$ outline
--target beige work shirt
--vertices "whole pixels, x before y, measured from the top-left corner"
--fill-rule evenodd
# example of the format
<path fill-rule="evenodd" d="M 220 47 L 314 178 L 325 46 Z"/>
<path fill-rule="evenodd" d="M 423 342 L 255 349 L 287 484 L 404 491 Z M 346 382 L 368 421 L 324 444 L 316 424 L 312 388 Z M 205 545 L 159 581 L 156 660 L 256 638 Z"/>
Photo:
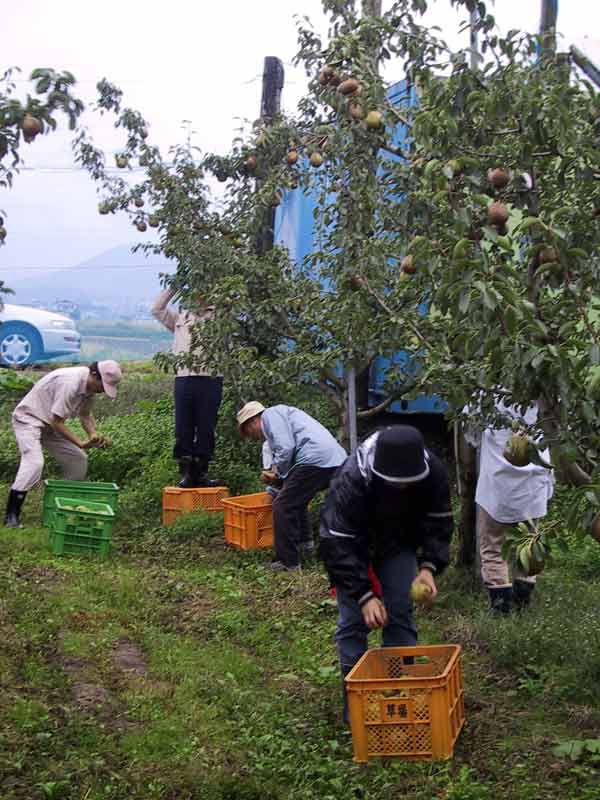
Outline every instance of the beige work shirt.
<path fill-rule="evenodd" d="M 71 418 L 85 416 L 90 413 L 93 398 L 93 394 L 87 393 L 87 381 L 90 373 L 88 367 L 68 367 L 54 370 L 38 381 L 25 397 L 18 404 L 13 413 L 13 420 L 20 423 L 41 427 L 52 424 L 54 415 L 64 420 Z"/>
<path fill-rule="evenodd" d="M 168 329 L 174 333 L 172 348 L 173 354 L 185 354 L 190 352 L 192 339 L 191 330 L 194 325 L 214 318 L 214 306 L 208 306 L 199 314 L 195 314 L 185 311 L 176 311 L 168 307 L 170 302 L 174 295 L 174 291 L 170 289 L 165 289 L 158 295 L 151 309 L 152 316 L 160 322 Z M 177 377 L 198 376 L 208 376 L 212 373 L 204 369 L 194 370 L 184 367 L 178 367 L 176 373 Z M 200 356 L 202 351 L 196 347 L 195 354 Z"/>

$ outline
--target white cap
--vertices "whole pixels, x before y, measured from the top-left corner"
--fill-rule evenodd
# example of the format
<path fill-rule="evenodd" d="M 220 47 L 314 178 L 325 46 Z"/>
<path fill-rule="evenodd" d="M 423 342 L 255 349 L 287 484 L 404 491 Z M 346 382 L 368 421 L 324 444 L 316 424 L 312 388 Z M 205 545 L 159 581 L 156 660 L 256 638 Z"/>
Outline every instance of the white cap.
<path fill-rule="evenodd" d="M 265 407 L 258 401 L 251 401 L 246 403 L 238 413 L 236 417 L 237 421 L 238 429 L 241 429 L 244 423 L 265 411 Z"/>
<path fill-rule="evenodd" d="M 122 373 L 119 363 L 113 360 L 103 360 L 98 363 L 98 369 L 102 382 L 105 394 L 111 399 L 115 399 L 117 395 L 117 387 L 122 377 Z"/>

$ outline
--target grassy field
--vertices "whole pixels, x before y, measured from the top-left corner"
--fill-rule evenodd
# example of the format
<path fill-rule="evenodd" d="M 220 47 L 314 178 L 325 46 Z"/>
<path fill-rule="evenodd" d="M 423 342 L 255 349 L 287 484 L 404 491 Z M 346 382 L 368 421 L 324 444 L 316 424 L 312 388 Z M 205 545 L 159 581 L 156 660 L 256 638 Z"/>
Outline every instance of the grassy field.
<path fill-rule="evenodd" d="M 172 334 L 161 325 L 151 320 L 138 321 L 86 320 L 78 321 L 77 326 L 82 336 L 81 362 L 86 363 L 109 358 L 124 362 L 137 361 L 144 359 L 150 359 L 158 352 L 169 351 L 172 341 Z"/>
<path fill-rule="evenodd" d="M 100 407 L 101 429 L 117 432 L 114 454 L 100 454 L 90 467 L 93 478 L 108 479 L 116 474 L 124 489 L 110 560 L 52 557 L 46 531 L 40 528 L 40 490 L 28 497 L 24 530 L 0 530 L 0 681 L 0 799 L 48 798 L 169 800 L 335 800 L 345 798 L 439 800 L 552 800 L 557 797 L 587 800 L 598 798 L 600 706 L 600 548 L 591 541 L 560 557 L 542 576 L 534 607 L 520 618 L 490 619 L 478 581 L 452 568 L 442 580 L 439 603 L 417 615 L 421 643 L 459 643 L 464 648 L 466 723 L 450 762 L 372 761 L 367 767 L 352 763 L 351 735 L 340 719 L 340 684 L 333 641 L 336 613 L 321 566 L 313 561 L 300 575 L 274 575 L 267 569 L 270 553 L 239 553 L 224 546 L 221 515 L 191 515 L 167 530 L 159 525 L 160 488 L 174 477 L 170 456 L 169 380 L 146 370 L 131 374 L 118 405 Z M 229 416 L 234 406 L 226 399 L 219 428 L 220 464 L 236 491 L 253 490 L 259 453 L 234 441 Z M 7 483 L 16 458 L 11 450 L 4 415 L 0 477 Z M 563 498 L 559 496 L 552 513 L 559 516 Z"/>

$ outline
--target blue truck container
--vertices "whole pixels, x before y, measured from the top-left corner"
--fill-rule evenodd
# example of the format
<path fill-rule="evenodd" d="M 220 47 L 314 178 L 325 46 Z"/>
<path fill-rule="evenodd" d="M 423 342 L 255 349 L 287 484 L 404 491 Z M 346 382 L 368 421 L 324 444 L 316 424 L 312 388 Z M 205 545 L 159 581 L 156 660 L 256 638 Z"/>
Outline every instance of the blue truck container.
<path fill-rule="evenodd" d="M 288 250 L 293 261 L 299 264 L 316 248 L 315 235 L 314 212 L 316 205 L 316 192 L 305 194 L 300 188 L 292 191 L 287 191 L 276 212 L 274 233 L 275 243 L 285 246 Z M 398 351 L 392 358 L 378 357 L 373 360 L 370 371 L 369 388 L 369 406 L 375 406 L 386 398 L 384 387 L 387 373 L 392 365 L 402 364 L 407 369 L 406 365 L 413 359 L 413 355 L 405 351 Z M 444 400 L 436 396 L 419 395 L 413 400 L 398 400 L 387 409 L 392 412 L 406 414 L 441 414 L 448 408 Z M 401 81 L 391 87 L 388 92 L 388 98 L 393 104 L 406 96 L 407 86 L 405 81 Z M 401 146 L 406 138 L 406 127 L 398 123 L 393 139 L 393 145 Z M 387 153 L 386 158 L 399 158 Z M 427 313 L 425 304 L 422 313 Z M 419 367 L 414 363 L 414 369 Z"/>

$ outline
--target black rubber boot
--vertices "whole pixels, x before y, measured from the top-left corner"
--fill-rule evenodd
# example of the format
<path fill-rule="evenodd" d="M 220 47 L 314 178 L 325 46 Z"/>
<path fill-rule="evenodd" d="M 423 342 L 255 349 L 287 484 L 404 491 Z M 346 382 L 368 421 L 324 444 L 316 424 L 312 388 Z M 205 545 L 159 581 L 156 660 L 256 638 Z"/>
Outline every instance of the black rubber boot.
<path fill-rule="evenodd" d="M 342 694 L 343 702 L 342 719 L 345 724 L 348 725 L 350 724 L 349 713 L 349 709 L 347 691 L 345 681 L 346 677 L 352 669 L 352 666 L 341 666 L 342 678 Z"/>
<path fill-rule="evenodd" d="M 534 583 L 518 579 L 513 581 L 513 600 L 517 611 L 521 611 L 528 607 L 530 603 L 532 594 L 535 587 Z"/>
<path fill-rule="evenodd" d="M 209 479 L 207 475 L 208 469 L 208 460 L 204 458 L 196 458 L 193 460 L 192 475 L 193 485 L 198 488 L 212 488 L 224 485 L 223 482 L 217 479 Z"/>
<path fill-rule="evenodd" d="M 4 526 L 8 528 L 18 528 L 22 527 L 20 520 L 21 509 L 27 494 L 26 492 L 11 490 L 8 499 L 5 516 Z"/>
<path fill-rule="evenodd" d="M 193 463 L 191 458 L 184 458 L 179 461 L 179 468 L 181 476 L 181 479 L 178 487 L 187 489 L 195 487 L 193 472 Z"/>
<path fill-rule="evenodd" d="M 500 588 L 489 588 L 490 605 L 490 609 L 493 614 L 510 614 L 512 603 L 512 587 L 504 587 Z"/>

